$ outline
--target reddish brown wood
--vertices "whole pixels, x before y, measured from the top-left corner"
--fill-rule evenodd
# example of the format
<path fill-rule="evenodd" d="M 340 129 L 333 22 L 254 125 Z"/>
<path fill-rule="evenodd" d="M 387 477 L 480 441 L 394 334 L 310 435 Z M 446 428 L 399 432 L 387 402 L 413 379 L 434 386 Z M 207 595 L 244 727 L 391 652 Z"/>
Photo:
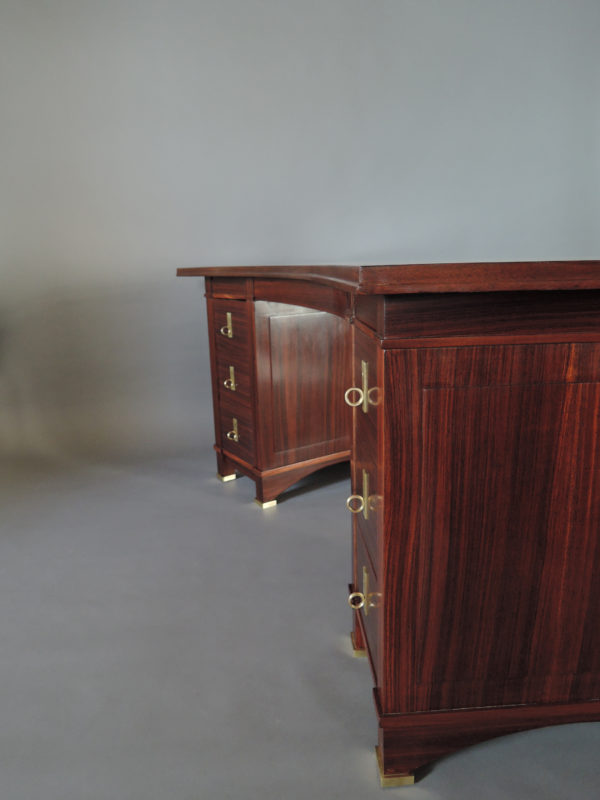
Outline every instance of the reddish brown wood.
<path fill-rule="evenodd" d="M 237 299 L 246 299 L 251 298 L 252 288 L 252 281 L 247 278 L 228 278 L 215 277 L 206 279 L 206 294 L 214 298 Z"/>
<path fill-rule="evenodd" d="M 215 418 L 216 444 L 219 475 L 232 475 L 236 470 L 256 481 L 257 501 L 271 501 L 303 477 L 325 466 L 350 459 L 350 419 L 343 412 L 343 391 L 349 383 L 351 366 L 349 356 L 351 333 L 348 321 L 335 315 L 302 307 L 236 299 L 243 292 L 253 296 L 252 286 L 248 287 L 245 279 L 232 279 L 232 289 L 228 291 L 225 278 L 211 278 L 207 294 Z M 230 312 L 234 337 L 226 336 L 227 316 Z M 325 295 L 337 305 L 339 297 L 328 288 Z M 235 423 L 238 428 L 237 441 L 233 435 Z M 234 389 L 231 382 L 231 367 L 234 375 Z"/>
<path fill-rule="evenodd" d="M 255 314 L 257 361 L 257 407 L 260 436 L 258 466 L 263 470 L 286 466 L 291 463 L 341 454 L 350 450 L 350 421 L 344 409 L 343 393 L 350 381 L 350 329 L 346 321 L 327 313 L 291 305 L 255 301 Z"/>
<path fill-rule="evenodd" d="M 353 591 L 365 593 L 365 604 L 359 611 L 355 612 L 357 627 L 360 632 L 360 637 L 365 643 L 373 675 L 375 686 L 378 687 L 384 667 L 382 661 L 382 643 L 381 628 L 383 609 L 383 597 L 376 572 L 369 552 L 359 530 L 355 527 L 354 538 L 354 570 Z"/>
<path fill-rule="evenodd" d="M 335 287 L 319 285 L 303 280 L 262 279 L 254 281 L 254 299 L 282 303 L 312 308 L 347 318 L 351 316 L 352 312 L 351 296 L 347 292 Z"/>
<path fill-rule="evenodd" d="M 600 719 L 600 524 L 600 261 L 377 267 L 276 267 L 187 271 L 223 280 L 247 280 L 246 301 L 227 300 L 253 310 L 247 317 L 252 362 L 242 380 L 239 407 L 255 421 L 255 453 L 222 447 L 224 428 L 216 436 L 222 467 L 254 476 L 262 498 L 270 498 L 293 475 L 348 453 L 348 420 L 353 419 L 352 493 L 363 496 L 363 470 L 369 474 L 369 517 L 354 515 L 352 590 L 365 593 L 368 607 L 355 612 L 354 641 L 368 650 L 375 682 L 384 775 L 404 775 L 456 749 L 504 734 L 545 725 Z M 362 388 L 361 362 L 365 360 L 378 404 L 351 412 L 340 403 L 343 390 L 352 384 Z M 211 348 L 218 422 L 232 407 L 220 388 L 224 355 L 237 356 L 214 342 Z M 350 356 L 345 315 L 353 318 L 354 346 Z M 307 421 L 302 414 L 312 400 L 321 418 Z M 220 306 L 208 308 L 212 326 Z"/>
<path fill-rule="evenodd" d="M 256 469 L 251 473 L 256 483 L 257 501 L 266 502 L 277 498 L 286 490 L 303 478 L 325 467 L 350 460 L 351 451 L 347 450 L 316 458 L 312 458 L 306 461 L 293 463 L 286 466 L 263 470 Z"/>
<path fill-rule="evenodd" d="M 356 318 L 386 340 L 424 338 L 440 340 L 449 337 L 468 337 L 479 339 L 483 337 L 510 336 L 544 337 L 565 335 L 569 337 L 574 333 L 600 336 L 600 291 L 537 292 L 505 292 L 405 295 L 356 298 Z"/>
<path fill-rule="evenodd" d="M 361 404 L 353 408 L 353 435 L 352 492 L 359 496 L 363 495 L 363 473 L 366 473 L 369 490 L 366 510 L 352 515 L 356 527 L 366 546 L 376 574 L 379 573 L 382 560 L 381 546 L 382 542 L 383 508 L 383 482 L 384 464 L 381 458 L 383 394 L 381 385 L 382 353 L 377 344 L 376 340 L 361 334 L 355 330 L 354 341 L 353 376 L 353 387 L 362 388 L 362 363 L 367 365 L 369 391 L 366 411 Z M 354 392 L 349 399 L 356 397 Z"/>
<path fill-rule="evenodd" d="M 424 264 L 343 266 L 333 265 L 303 266 L 281 266 L 215 267 L 183 268 L 176 271 L 179 276 L 275 278 L 289 280 L 302 280 L 321 285 L 333 286 L 352 293 L 372 295 L 503 291 L 600 289 L 600 260 L 581 261 L 533 261 Z"/>
<path fill-rule="evenodd" d="M 394 266 L 361 266 L 358 291 L 365 294 L 405 294 L 433 292 L 438 293 L 506 291 L 596 289 L 600 288 L 600 261 L 540 261 L 413 264 Z"/>
<path fill-rule="evenodd" d="M 379 745 L 386 777 L 410 774 L 440 758 L 462 749 L 496 737 L 548 726 L 578 722 L 600 720 L 600 703 L 596 701 L 579 703 L 533 706 L 519 706 L 465 710 L 457 709 L 450 712 L 436 712 L 417 714 L 384 715 L 381 711 L 375 691 L 375 704 L 379 714 Z"/>
<path fill-rule="evenodd" d="M 214 277 L 231 278 L 276 279 L 308 281 L 313 284 L 324 286 L 331 286 L 349 292 L 354 291 L 359 281 L 361 268 L 357 266 L 338 265 L 334 266 L 301 266 L 297 265 L 291 266 L 279 265 L 281 266 L 254 266 L 238 267 L 234 266 L 187 268 L 180 268 L 176 271 L 179 277 Z"/>

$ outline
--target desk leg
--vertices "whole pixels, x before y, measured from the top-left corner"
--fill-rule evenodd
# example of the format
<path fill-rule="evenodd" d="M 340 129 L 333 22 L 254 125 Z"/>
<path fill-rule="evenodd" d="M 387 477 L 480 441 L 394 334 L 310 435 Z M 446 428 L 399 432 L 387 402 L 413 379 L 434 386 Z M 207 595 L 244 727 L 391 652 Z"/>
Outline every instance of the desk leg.
<path fill-rule="evenodd" d="M 237 476 L 235 463 L 217 450 L 217 473 L 220 480 L 224 481 L 234 480 Z"/>

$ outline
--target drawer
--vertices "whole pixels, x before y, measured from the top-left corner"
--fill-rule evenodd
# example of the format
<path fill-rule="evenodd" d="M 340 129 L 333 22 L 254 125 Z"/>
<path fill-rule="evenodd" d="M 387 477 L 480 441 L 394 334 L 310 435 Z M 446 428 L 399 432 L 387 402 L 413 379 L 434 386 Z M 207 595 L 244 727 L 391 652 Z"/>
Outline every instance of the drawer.
<path fill-rule="evenodd" d="M 353 498 L 347 506 L 353 513 L 355 528 L 359 531 L 377 574 L 380 568 L 381 558 L 383 519 L 383 469 L 380 462 L 383 398 L 381 389 L 382 377 L 380 352 L 375 341 L 355 330 L 354 347 L 354 384 L 356 388 L 347 399 L 354 405 L 353 420 L 353 437 L 352 488 Z"/>
<path fill-rule="evenodd" d="M 211 324 L 213 328 L 216 356 L 219 362 L 229 362 L 237 366 L 248 363 L 250 359 L 250 323 L 248 302 L 239 300 L 211 300 Z"/>
<path fill-rule="evenodd" d="M 360 532 L 377 573 L 381 562 L 381 546 L 382 538 L 380 534 L 383 524 L 383 483 L 381 479 L 383 472 L 378 462 L 378 443 L 377 428 L 372 419 L 365 417 L 361 414 L 356 421 L 354 458 L 352 464 L 352 499 L 349 498 L 348 507 L 352 512 L 356 527 Z"/>
<path fill-rule="evenodd" d="M 354 576 L 354 588 L 356 592 L 361 592 L 364 597 L 364 604 L 355 612 L 359 614 L 361 626 L 367 646 L 368 653 L 377 686 L 380 671 L 379 666 L 381 631 L 381 614 L 383 598 L 379 590 L 379 584 L 363 540 L 358 531 L 355 529 Z"/>
<path fill-rule="evenodd" d="M 242 361 L 223 357 L 216 360 L 216 374 L 220 402 L 227 402 L 238 403 L 250 408 L 252 398 L 251 385 L 251 373 L 249 360 Z"/>
<path fill-rule="evenodd" d="M 255 459 L 255 429 L 252 410 L 248 407 L 228 398 L 222 398 L 219 407 L 221 442 L 223 450 L 242 459 L 253 467 Z"/>
<path fill-rule="evenodd" d="M 234 278 L 214 277 L 209 279 L 211 283 L 210 290 L 211 297 L 236 298 L 245 298 L 247 294 L 247 280 L 244 278 Z"/>

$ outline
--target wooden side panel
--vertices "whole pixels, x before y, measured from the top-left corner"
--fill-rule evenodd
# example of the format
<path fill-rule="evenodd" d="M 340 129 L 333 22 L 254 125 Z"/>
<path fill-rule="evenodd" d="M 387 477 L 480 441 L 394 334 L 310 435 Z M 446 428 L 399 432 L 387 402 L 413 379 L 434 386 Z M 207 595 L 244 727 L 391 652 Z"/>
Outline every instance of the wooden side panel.
<path fill-rule="evenodd" d="M 262 301 L 255 301 L 255 320 L 257 355 L 257 412 L 259 416 L 261 433 L 259 468 L 267 469 L 350 450 L 350 421 L 343 402 L 344 391 L 350 384 L 350 328 L 346 320 L 321 312 L 299 307 Z"/>
<path fill-rule="evenodd" d="M 402 539 L 410 548 L 403 576 L 393 576 L 400 583 L 388 593 L 390 634 L 398 649 L 403 638 L 411 641 L 405 652 L 411 663 L 396 653 L 383 702 L 400 710 L 434 710 L 520 704 L 578 702 L 600 696 L 600 584 L 597 580 L 600 560 L 600 375 L 596 367 L 600 353 L 599 345 L 545 345 L 531 346 L 420 351 L 412 404 L 418 420 L 418 440 L 411 443 L 420 472 L 409 476 L 408 506 L 414 510 L 414 529 L 388 532 L 392 550 Z M 411 692 L 402 686 L 399 678 L 403 671 L 411 673 Z M 401 594 L 409 606 L 401 611 L 392 607 Z"/>

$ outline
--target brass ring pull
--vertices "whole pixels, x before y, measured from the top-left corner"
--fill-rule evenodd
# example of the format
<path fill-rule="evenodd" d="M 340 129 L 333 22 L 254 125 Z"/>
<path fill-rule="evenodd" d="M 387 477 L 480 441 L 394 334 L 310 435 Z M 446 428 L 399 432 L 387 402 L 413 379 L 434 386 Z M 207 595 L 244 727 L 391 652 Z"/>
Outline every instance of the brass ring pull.
<path fill-rule="evenodd" d="M 223 381 L 225 387 L 232 391 L 236 391 L 237 387 L 235 379 L 235 370 L 234 366 L 229 366 L 229 378 Z"/>
<path fill-rule="evenodd" d="M 365 606 L 365 595 L 361 592 L 352 592 L 348 598 L 348 605 L 355 610 L 359 610 Z"/>
<path fill-rule="evenodd" d="M 356 407 L 362 404 L 364 400 L 363 390 L 358 387 L 351 387 L 345 391 L 344 398 L 346 404 L 352 407 Z M 352 392 L 358 393 L 358 398 L 356 401 L 352 401 L 350 398 Z"/>
<path fill-rule="evenodd" d="M 235 417 L 232 421 L 233 426 L 233 430 L 226 433 L 227 439 L 235 442 L 239 442 L 239 438 L 238 421 Z"/>
<path fill-rule="evenodd" d="M 228 338 L 233 338 L 233 331 L 232 312 L 226 312 L 226 325 L 220 328 L 220 333 L 224 336 Z"/>
<path fill-rule="evenodd" d="M 382 504 L 382 497 L 378 495 L 370 495 L 368 498 L 368 506 L 369 510 L 375 512 L 379 510 Z"/>
<path fill-rule="evenodd" d="M 378 406 L 380 402 L 380 392 L 379 387 L 375 386 L 370 388 L 367 393 L 367 397 L 369 405 L 374 406 Z"/>
<path fill-rule="evenodd" d="M 358 495 L 350 495 L 346 501 L 346 506 L 351 513 L 356 514 L 362 512 L 364 508 L 364 500 L 362 496 Z M 356 507 L 353 506 L 354 501 L 357 501 L 359 505 Z"/>

